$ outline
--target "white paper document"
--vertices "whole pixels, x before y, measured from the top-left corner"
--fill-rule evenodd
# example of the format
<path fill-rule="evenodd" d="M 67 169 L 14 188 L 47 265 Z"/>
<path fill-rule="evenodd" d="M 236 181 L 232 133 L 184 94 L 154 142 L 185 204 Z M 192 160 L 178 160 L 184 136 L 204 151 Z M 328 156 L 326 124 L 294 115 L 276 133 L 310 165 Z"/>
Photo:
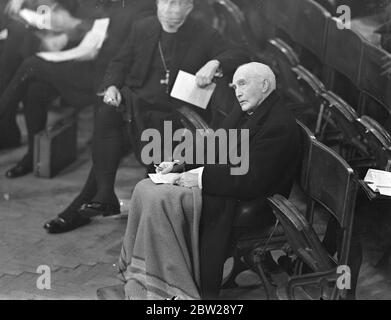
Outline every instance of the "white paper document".
<path fill-rule="evenodd" d="M 213 83 L 204 88 L 201 88 L 197 85 L 195 76 L 184 71 L 180 70 L 177 77 L 172 90 L 171 95 L 173 97 L 191 104 L 203 109 L 206 109 L 213 93 L 217 84 Z"/>
<path fill-rule="evenodd" d="M 163 175 L 163 174 L 158 173 L 156 174 L 149 174 L 149 176 L 153 183 L 158 184 L 174 184 L 176 180 L 180 177 L 180 174 L 178 173 L 171 173 Z"/>
<path fill-rule="evenodd" d="M 391 172 L 384 171 L 372 169 L 369 169 L 365 178 L 364 181 L 374 192 L 378 192 L 382 195 L 389 196 L 391 196 Z"/>
<path fill-rule="evenodd" d="M 108 28 L 110 20 L 111 19 L 106 18 L 102 19 L 95 20 L 94 24 L 92 28 L 85 36 L 79 45 L 76 47 L 68 50 L 56 52 L 42 52 L 36 54 L 45 60 L 53 62 L 60 62 L 76 60 L 84 59 L 85 60 L 90 60 L 94 59 L 103 45 L 106 38 Z"/>
<path fill-rule="evenodd" d="M 153 183 L 158 184 L 173 184 L 178 180 L 181 175 L 181 173 L 174 173 L 164 174 L 158 173 L 156 174 L 149 174 L 149 176 Z M 202 168 L 198 168 L 188 171 L 190 173 L 195 173 L 199 174 Z"/>

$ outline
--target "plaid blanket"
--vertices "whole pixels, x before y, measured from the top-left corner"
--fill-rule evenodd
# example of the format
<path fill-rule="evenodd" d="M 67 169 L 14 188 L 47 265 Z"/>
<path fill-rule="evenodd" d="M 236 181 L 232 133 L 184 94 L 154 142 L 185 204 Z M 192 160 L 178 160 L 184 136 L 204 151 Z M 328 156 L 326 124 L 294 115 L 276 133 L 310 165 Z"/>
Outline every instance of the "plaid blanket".
<path fill-rule="evenodd" d="M 201 190 L 197 188 L 189 189 L 171 185 L 155 185 L 148 179 L 137 184 L 131 199 L 127 228 L 123 242 L 119 264 L 120 271 L 125 279 L 125 294 L 128 299 L 141 300 L 155 300 L 170 299 L 189 300 L 200 299 L 199 242 L 199 227 L 202 203 L 202 195 Z"/>

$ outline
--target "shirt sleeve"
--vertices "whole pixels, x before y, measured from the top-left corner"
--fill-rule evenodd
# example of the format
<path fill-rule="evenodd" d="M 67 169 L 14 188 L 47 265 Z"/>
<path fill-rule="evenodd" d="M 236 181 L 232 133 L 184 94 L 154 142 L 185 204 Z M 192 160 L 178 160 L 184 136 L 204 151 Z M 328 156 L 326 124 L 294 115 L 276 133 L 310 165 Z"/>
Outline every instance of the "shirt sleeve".
<path fill-rule="evenodd" d="M 200 167 L 189 171 L 189 173 L 193 173 L 198 174 L 198 186 L 201 190 L 202 188 L 202 177 L 204 169 L 204 167 Z"/>

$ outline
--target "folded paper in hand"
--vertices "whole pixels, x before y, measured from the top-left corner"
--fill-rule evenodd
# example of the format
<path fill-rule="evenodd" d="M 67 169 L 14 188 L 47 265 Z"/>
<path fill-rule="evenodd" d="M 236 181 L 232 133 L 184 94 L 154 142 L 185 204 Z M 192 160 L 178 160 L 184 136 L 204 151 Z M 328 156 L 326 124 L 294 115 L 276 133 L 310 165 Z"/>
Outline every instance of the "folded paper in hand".
<path fill-rule="evenodd" d="M 90 60 L 94 59 L 105 41 L 110 19 L 104 17 L 104 19 L 96 19 L 92 28 L 85 36 L 79 45 L 76 47 L 68 50 L 56 52 L 42 52 L 36 54 L 45 60 L 53 62 L 61 62 L 75 60 Z"/>
<path fill-rule="evenodd" d="M 365 178 L 364 181 L 368 186 L 368 187 L 374 191 L 386 196 L 391 196 L 391 172 L 384 171 L 372 169 L 369 169 Z"/>
<path fill-rule="evenodd" d="M 213 93 L 215 89 L 216 85 L 217 84 L 213 83 L 206 87 L 202 88 L 197 85 L 195 76 L 184 71 L 180 70 L 177 77 L 171 93 L 171 96 L 175 98 L 186 102 L 201 108 L 206 109 Z"/>

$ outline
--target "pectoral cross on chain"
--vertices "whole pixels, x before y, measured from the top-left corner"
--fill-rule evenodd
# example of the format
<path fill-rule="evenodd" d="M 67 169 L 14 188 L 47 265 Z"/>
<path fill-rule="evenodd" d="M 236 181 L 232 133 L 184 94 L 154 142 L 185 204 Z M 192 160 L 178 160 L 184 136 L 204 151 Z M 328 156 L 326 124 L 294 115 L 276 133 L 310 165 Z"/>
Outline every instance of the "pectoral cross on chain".
<path fill-rule="evenodd" d="M 166 92 L 169 93 L 169 86 L 170 76 L 170 72 L 171 71 L 167 70 L 166 71 L 165 79 L 160 80 L 160 84 L 162 85 L 166 85 Z"/>

